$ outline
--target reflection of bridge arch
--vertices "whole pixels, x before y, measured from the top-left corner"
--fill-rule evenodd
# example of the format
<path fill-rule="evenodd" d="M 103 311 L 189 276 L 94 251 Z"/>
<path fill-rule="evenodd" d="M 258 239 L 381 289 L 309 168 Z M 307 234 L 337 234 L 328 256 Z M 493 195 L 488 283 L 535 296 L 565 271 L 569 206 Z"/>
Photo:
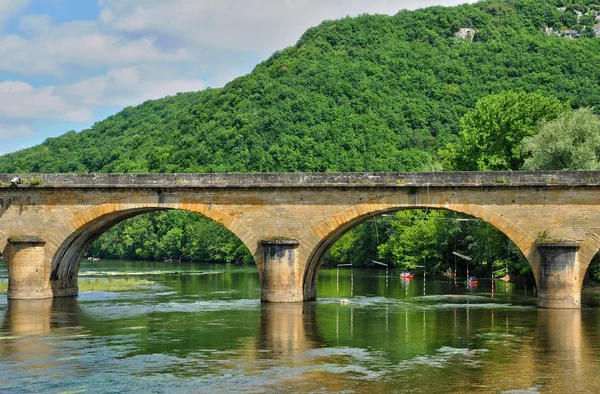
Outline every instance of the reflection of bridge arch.
<path fill-rule="evenodd" d="M 539 266 L 539 257 L 534 240 L 524 231 L 509 220 L 494 212 L 484 207 L 471 204 L 451 204 L 447 201 L 441 201 L 437 204 L 427 204 L 413 205 L 403 204 L 395 206 L 393 204 L 369 203 L 359 204 L 336 213 L 312 228 L 310 232 L 301 239 L 301 247 L 299 252 L 308 256 L 304 282 L 304 294 L 305 300 L 316 299 L 316 282 L 319 269 L 326 251 L 334 243 L 345 233 L 352 228 L 375 216 L 410 209 L 440 209 L 454 211 L 475 217 L 495 227 L 503 233 L 519 248 L 530 264 L 536 280 Z"/>
<path fill-rule="evenodd" d="M 106 203 L 92 207 L 78 214 L 72 219 L 61 226 L 48 240 L 50 254 L 54 256 L 51 262 L 51 278 L 54 296 L 66 296 L 77 295 L 77 275 L 80 263 L 85 253 L 94 241 L 106 231 L 122 221 L 142 214 L 164 210 L 183 210 L 199 214 L 221 224 L 235 235 L 240 238 L 255 258 L 260 274 L 262 274 L 262 254 L 257 254 L 259 245 L 256 236 L 248 229 L 234 218 L 207 204 L 195 202 L 182 202 L 176 199 L 169 201 L 161 201 L 154 198 L 148 197 L 144 199 L 138 198 L 128 198 L 115 203 Z"/>

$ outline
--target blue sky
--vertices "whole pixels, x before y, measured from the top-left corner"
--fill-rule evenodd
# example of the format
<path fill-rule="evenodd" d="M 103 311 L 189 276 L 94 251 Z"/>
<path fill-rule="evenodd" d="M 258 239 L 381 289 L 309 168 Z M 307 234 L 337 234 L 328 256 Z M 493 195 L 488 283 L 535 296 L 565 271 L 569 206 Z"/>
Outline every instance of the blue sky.
<path fill-rule="evenodd" d="M 277 50 L 294 44 L 306 29 L 326 19 L 334 19 L 366 13 L 394 14 L 401 9 L 412 9 L 436 4 L 455 5 L 466 1 L 448 0 L 0 0 L 0 155 L 35 145 L 50 137 L 56 137 L 70 130 L 80 131 L 127 106 L 181 92 L 202 90 L 207 87 L 220 87 L 236 77 L 249 73 L 255 65 Z"/>

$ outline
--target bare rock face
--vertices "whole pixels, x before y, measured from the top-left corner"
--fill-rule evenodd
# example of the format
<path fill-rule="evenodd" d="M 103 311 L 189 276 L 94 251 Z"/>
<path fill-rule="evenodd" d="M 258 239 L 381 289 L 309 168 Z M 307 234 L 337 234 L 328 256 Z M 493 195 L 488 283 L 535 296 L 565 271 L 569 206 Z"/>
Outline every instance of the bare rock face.
<path fill-rule="evenodd" d="M 462 28 L 452 35 L 456 38 L 463 39 L 468 42 L 472 42 L 477 32 L 477 30 L 473 28 Z"/>
<path fill-rule="evenodd" d="M 575 29 L 567 29 L 557 30 L 551 27 L 544 27 L 544 33 L 548 36 L 554 35 L 571 39 L 575 39 L 580 38 L 588 27 L 589 26 L 583 26 L 583 28 L 579 30 Z M 578 10 L 567 11 L 566 7 L 561 7 L 557 9 L 562 13 L 567 12 L 571 12 L 577 16 L 577 21 L 581 23 L 584 13 Z M 590 15 L 594 16 L 596 21 L 600 21 L 600 11 L 590 10 L 585 15 L 592 14 Z M 600 22 L 599 24 L 595 24 L 592 28 L 594 32 L 594 37 L 600 37 Z"/>

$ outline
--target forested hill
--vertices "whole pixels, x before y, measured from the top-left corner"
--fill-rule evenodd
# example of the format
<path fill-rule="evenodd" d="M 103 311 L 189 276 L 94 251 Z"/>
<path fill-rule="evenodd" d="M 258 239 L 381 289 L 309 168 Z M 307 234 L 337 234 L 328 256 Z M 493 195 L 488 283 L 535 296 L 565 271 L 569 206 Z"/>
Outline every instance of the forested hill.
<path fill-rule="evenodd" d="M 0 157 L 0 172 L 222 172 L 311 171 L 399 171 L 432 169 L 437 165 L 436 152 L 441 146 L 456 139 L 460 117 L 485 95 L 504 90 L 539 91 L 576 107 L 600 105 L 600 36 L 600 1 L 519 0 L 503 1 L 492 0 L 454 7 L 434 7 L 413 11 L 402 11 L 394 16 L 369 15 L 326 22 L 305 32 L 296 45 L 275 53 L 250 73 L 227 84 L 224 88 L 181 94 L 127 108 L 79 133 L 73 131 L 34 147 Z"/>

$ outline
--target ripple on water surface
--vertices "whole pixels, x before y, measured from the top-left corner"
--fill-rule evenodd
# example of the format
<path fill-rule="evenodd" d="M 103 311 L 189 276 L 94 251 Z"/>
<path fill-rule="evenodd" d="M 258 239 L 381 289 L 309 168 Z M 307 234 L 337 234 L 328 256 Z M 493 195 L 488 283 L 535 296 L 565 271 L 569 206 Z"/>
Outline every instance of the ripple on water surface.
<path fill-rule="evenodd" d="M 260 300 L 254 299 L 222 300 L 201 301 L 187 302 L 176 302 L 172 301 L 164 302 L 155 302 L 155 300 L 146 300 L 140 303 L 125 297 L 121 297 L 122 302 L 114 302 L 107 304 L 100 302 L 86 303 L 83 306 L 87 312 L 93 314 L 96 319 L 111 320 L 126 318 L 154 313 L 171 313 L 175 312 L 188 313 L 194 313 L 212 311 L 223 311 L 255 309 L 260 307 Z M 114 298 L 119 301 L 119 296 Z"/>

